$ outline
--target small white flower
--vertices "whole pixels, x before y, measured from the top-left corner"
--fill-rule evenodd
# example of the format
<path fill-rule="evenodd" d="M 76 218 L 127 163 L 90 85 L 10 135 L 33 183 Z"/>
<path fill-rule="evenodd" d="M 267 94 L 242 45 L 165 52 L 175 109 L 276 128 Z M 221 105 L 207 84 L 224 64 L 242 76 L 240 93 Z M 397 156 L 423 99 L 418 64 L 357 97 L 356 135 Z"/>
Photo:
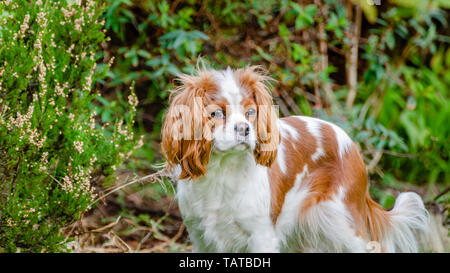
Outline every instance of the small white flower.
<path fill-rule="evenodd" d="M 76 150 L 80 153 L 83 153 L 84 152 L 83 145 L 84 147 L 84 143 L 81 141 L 77 141 L 79 140 L 75 141 L 74 140 L 74 145 Z"/>

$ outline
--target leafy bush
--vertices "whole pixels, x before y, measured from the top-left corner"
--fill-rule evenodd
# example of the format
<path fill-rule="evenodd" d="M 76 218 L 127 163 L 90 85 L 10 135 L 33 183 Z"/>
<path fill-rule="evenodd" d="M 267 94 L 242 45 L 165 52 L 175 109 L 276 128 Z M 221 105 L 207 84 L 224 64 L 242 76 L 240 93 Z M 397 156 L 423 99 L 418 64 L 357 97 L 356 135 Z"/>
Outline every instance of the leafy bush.
<path fill-rule="evenodd" d="M 128 97 L 128 113 L 124 116 L 117 116 L 114 124 L 99 124 L 94 111 L 97 93 L 92 85 L 106 74 L 108 66 L 103 64 L 100 69 L 96 66 L 98 45 L 106 40 L 102 28 L 104 21 L 99 19 L 104 8 L 95 1 L 65 1 L 19 0 L 15 1 L 1 1 L 0 6 L 0 200 L 0 252 L 11 252 L 22 251 L 43 252 L 66 251 L 65 239 L 60 229 L 78 219 L 90 206 L 96 195 L 93 182 L 103 177 L 112 177 L 115 169 L 135 148 L 137 141 L 132 129 L 138 99 L 132 91 Z"/>
<path fill-rule="evenodd" d="M 418 184 L 428 183 L 432 185 L 436 183 L 445 184 L 450 181 L 450 165 L 449 161 L 450 135 L 449 121 L 450 113 L 449 91 L 450 81 L 450 50 L 448 49 L 449 37 L 441 30 L 448 29 L 448 12 L 432 5 L 426 6 L 424 1 L 414 1 L 415 4 L 400 2 L 378 18 L 379 27 L 372 30 L 365 45 L 365 53 L 364 58 L 367 62 L 368 68 L 363 75 L 363 80 L 360 85 L 361 93 L 358 99 L 362 104 L 364 100 L 370 110 L 369 115 L 377 117 L 378 121 L 387 127 L 393 129 L 404 138 L 408 146 L 408 153 L 413 157 L 402 157 L 394 158 L 390 155 L 382 162 L 380 167 L 390 171 L 395 177 Z M 441 3 L 445 6 L 449 8 L 448 4 Z"/>

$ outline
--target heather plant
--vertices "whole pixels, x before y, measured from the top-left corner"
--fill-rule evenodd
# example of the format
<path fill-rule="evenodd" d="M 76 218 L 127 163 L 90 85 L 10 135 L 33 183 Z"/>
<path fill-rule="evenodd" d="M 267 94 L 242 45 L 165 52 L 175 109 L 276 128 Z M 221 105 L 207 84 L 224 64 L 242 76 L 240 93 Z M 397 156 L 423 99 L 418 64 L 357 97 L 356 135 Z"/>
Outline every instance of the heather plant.
<path fill-rule="evenodd" d="M 95 82 L 105 76 L 109 66 L 105 64 L 97 66 L 99 45 L 107 39 L 102 29 L 104 22 L 101 18 L 103 6 L 96 1 L 69 1 L 17 0 L 19 1 L 0 1 L 0 252 L 44 252 L 67 251 L 66 239 L 60 229 L 76 220 L 91 206 L 96 195 L 95 181 L 113 179 L 114 172 L 120 163 L 124 161 L 140 143 L 132 129 L 136 112 L 137 96 L 129 89 L 127 110 L 122 115 L 117 114 L 111 124 L 103 124 L 95 112 L 97 99 L 101 98 L 95 87 Z"/>

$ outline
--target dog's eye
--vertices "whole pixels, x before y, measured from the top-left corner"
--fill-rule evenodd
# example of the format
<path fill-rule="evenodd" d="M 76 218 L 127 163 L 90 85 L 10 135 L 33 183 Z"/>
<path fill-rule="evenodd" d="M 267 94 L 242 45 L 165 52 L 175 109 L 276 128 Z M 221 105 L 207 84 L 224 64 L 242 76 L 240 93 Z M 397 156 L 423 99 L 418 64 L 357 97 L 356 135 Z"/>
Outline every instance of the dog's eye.
<path fill-rule="evenodd" d="M 221 119 L 225 118 L 225 112 L 224 114 L 223 110 L 219 109 L 211 113 L 211 117 L 215 118 L 216 119 Z"/>
<path fill-rule="evenodd" d="M 252 117 L 256 114 L 256 110 L 252 108 L 248 109 L 248 111 L 246 112 L 246 116 L 248 117 Z"/>

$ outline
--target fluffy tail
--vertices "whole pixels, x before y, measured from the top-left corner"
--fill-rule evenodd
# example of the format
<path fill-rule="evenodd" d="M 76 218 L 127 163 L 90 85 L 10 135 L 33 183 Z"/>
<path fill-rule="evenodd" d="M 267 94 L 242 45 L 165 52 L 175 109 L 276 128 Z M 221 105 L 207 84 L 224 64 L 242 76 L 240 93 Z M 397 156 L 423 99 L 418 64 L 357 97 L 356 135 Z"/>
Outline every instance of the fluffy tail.
<path fill-rule="evenodd" d="M 422 240 L 427 237 L 429 228 L 429 215 L 420 196 L 412 192 L 406 192 L 400 194 L 397 198 L 393 209 L 389 211 L 384 211 L 379 205 L 369 198 L 367 199 L 368 211 L 368 226 L 372 241 L 378 241 L 381 245 L 381 251 L 386 252 L 418 252 L 422 244 Z"/>

